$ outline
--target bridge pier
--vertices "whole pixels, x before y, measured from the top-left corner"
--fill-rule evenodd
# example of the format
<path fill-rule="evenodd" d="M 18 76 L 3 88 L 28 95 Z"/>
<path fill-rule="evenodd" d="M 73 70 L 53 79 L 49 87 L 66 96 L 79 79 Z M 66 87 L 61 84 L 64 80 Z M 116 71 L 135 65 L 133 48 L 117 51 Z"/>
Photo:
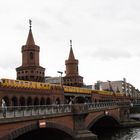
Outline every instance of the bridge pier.
<path fill-rule="evenodd" d="M 85 119 L 88 114 L 87 111 L 87 106 L 79 105 L 74 105 L 73 107 L 72 105 L 73 115 L 73 125 L 74 123 L 73 130 L 75 135 L 74 136 L 74 140 L 97 140 L 97 136 L 90 131 L 88 130 L 87 129 L 85 125 Z"/>
<path fill-rule="evenodd" d="M 80 130 L 78 131 L 77 132 L 75 136 L 74 135 L 74 140 L 97 140 L 97 136 L 90 131 L 86 130 Z"/>

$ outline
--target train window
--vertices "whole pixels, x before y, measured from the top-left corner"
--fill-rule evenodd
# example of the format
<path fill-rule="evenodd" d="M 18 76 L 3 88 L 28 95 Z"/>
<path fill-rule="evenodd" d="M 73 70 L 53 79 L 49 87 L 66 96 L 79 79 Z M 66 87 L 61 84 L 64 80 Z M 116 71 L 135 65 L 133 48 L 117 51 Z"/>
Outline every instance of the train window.
<path fill-rule="evenodd" d="M 17 83 L 19 83 L 19 81 L 14 81 Z"/>

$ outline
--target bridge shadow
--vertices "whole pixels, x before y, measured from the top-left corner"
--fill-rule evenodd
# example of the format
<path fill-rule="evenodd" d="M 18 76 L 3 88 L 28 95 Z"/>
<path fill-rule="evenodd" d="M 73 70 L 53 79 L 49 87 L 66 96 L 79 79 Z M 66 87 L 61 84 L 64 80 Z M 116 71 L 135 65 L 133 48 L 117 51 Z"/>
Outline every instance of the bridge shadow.
<path fill-rule="evenodd" d="M 22 135 L 15 139 L 16 140 L 72 140 L 72 137 L 71 136 L 67 134 L 63 131 L 53 128 L 41 128 L 43 129 L 39 129 L 31 131 Z"/>
<path fill-rule="evenodd" d="M 27 129 L 29 128 L 28 127 L 30 128 L 30 124 L 29 126 L 26 126 L 27 130 L 28 130 L 30 131 L 25 131 L 25 128 L 23 132 L 22 134 L 20 129 L 19 131 L 18 129 L 16 130 L 17 132 L 18 135 L 19 133 L 20 130 L 20 134 L 19 136 L 14 136 L 16 137 L 12 140 L 47 140 L 45 139 L 50 140 L 73 140 L 73 134 L 72 130 L 61 125 L 56 124 L 51 122 L 47 122 L 47 126 L 44 128 L 39 128 L 37 123 L 37 127 L 35 124 L 35 127 L 31 129 Z M 13 133 L 15 133 L 14 131 Z"/>
<path fill-rule="evenodd" d="M 109 136 L 111 132 L 112 134 L 115 133 L 115 132 L 120 125 L 119 121 L 115 118 L 111 116 L 107 115 L 101 115 L 99 116 L 90 123 L 88 127 L 89 130 L 98 136 L 99 140 L 100 140 L 100 137 L 105 137 L 103 136 L 107 137 L 108 135 L 109 133 Z"/>

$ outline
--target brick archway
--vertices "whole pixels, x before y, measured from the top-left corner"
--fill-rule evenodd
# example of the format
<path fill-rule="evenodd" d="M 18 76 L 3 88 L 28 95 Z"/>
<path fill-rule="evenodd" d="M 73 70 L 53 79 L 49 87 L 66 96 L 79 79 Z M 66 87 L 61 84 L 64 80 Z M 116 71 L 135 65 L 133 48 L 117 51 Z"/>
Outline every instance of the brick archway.
<path fill-rule="evenodd" d="M 39 124 L 37 120 L 36 122 L 34 122 L 26 124 L 19 128 L 17 128 L 10 133 L 10 134 L 4 137 L 8 137 L 9 140 L 13 140 L 17 138 L 22 135 L 27 133 L 38 129 L 42 129 L 43 128 L 39 128 Z M 50 122 L 45 122 L 47 123 L 46 128 L 50 128 L 53 129 L 53 128 L 61 131 L 67 134 L 71 137 L 73 138 L 74 136 L 73 130 L 67 127 L 56 123 Z"/>
<path fill-rule="evenodd" d="M 62 125 L 55 123 L 51 122 L 47 122 L 46 128 L 54 128 L 66 133 L 67 134 L 72 137 L 74 136 L 73 130 L 63 125 Z"/>
<path fill-rule="evenodd" d="M 120 121 L 118 120 L 119 119 L 112 115 L 108 115 L 102 114 L 98 116 L 92 120 L 91 121 L 87 126 L 88 130 L 89 129 L 95 125 L 95 123 L 96 123 L 100 120 L 106 118 L 111 121 L 109 122 L 112 122 L 113 121 L 115 125 L 119 126 L 120 125 Z"/>

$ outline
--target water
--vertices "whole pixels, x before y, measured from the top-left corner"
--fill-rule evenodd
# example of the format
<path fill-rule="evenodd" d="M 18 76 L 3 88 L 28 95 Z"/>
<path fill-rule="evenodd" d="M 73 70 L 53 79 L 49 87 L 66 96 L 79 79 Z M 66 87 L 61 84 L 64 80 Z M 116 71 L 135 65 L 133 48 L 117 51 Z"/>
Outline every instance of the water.
<path fill-rule="evenodd" d="M 137 127 L 138 128 L 133 128 L 117 129 L 103 129 L 105 130 L 101 129 L 97 131 L 99 132 L 97 132 L 99 137 L 99 140 L 140 140 L 140 126 L 139 128 Z M 14 139 L 17 140 L 72 140 L 69 136 L 61 132 L 54 129 L 39 129 L 39 131 L 37 130 L 38 131 L 29 132 L 29 133 L 19 137 L 20 138 Z"/>
<path fill-rule="evenodd" d="M 99 140 L 140 140 L 140 127 L 138 128 L 132 128 L 118 129 L 113 129 L 115 130 L 111 129 L 108 129 L 101 131 L 102 130 L 98 131 Z"/>

